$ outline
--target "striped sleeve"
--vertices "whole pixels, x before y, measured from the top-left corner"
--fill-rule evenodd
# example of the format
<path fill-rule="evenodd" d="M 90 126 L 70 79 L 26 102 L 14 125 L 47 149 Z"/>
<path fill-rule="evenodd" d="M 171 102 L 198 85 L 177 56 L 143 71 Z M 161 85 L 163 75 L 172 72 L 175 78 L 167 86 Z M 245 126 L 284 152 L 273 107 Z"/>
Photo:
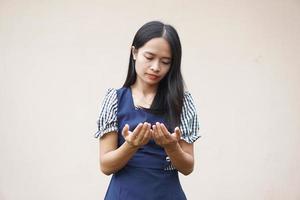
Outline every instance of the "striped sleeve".
<path fill-rule="evenodd" d="M 181 116 L 180 128 L 182 135 L 181 134 L 181 139 L 185 140 L 186 142 L 191 143 L 195 142 L 197 139 L 201 137 L 200 133 L 199 132 L 200 127 L 196 108 L 192 97 L 190 93 L 186 91 L 184 95 L 183 106 Z"/>
<path fill-rule="evenodd" d="M 116 89 L 110 88 L 106 91 L 106 93 L 102 102 L 100 110 L 100 114 L 98 120 L 97 119 L 98 130 L 94 135 L 95 138 L 98 138 L 100 135 L 100 138 L 105 134 L 109 132 L 116 131 L 118 130 L 117 119 L 117 96 Z"/>

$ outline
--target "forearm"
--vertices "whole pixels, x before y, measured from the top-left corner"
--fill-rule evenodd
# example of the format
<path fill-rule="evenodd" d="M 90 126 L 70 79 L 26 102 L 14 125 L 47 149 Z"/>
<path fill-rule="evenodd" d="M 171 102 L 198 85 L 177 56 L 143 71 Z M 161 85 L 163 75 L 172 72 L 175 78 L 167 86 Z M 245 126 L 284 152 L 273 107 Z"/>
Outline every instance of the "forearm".
<path fill-rule="evenodd" d="M 104 174 L 109 175 L 116 172 L 122 168 L 123 168 L 136 152 L 139 149 L 136 147 L 134 147 L 130 145 L 126 142 L 124 142 L 120 147 L 115 150 L 107 152 L 100 157 L 100 163 L 101 169 Z"/>
<path fill-rule="evenodd" d="M 180 143 L 175 143 L 177 144 L 171 147 L 166 147 L 165 150 L 168 156 L 169 156 L 173 166 L 180 172 L 185 175 L 186 175 L 190 174 L 193 170 L 194 164 L 194 160 L 193 156 L 183 151 L 183 150 L 179 144 Z"/>

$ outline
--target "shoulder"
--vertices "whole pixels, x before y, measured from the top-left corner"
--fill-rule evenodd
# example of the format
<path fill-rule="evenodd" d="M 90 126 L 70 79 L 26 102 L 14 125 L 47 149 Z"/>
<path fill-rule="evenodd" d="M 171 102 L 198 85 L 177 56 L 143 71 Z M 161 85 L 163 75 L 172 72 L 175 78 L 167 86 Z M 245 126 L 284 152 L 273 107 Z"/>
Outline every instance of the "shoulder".
<path fill-rule="evenodd" d="M 196 106 L 194 102 L 194 100 L 190 92 L 186 91 L 184 92 L 183 103 L 181 115 L 181 123 L 186 124 L 188 120 L 189 121 L 193 120 L 193 118 L 197 117 L 197 111 Z"/>
<path fill-rule="evenodd" d="M 105 96 L 112 96 L 116 94 L 117 93 L 117 89 L 115 88 L 107 88 L 105 92 Z"/>
<path fill-rule="evenodd" d="M 116 106 L 120 100 L 121 100 L 124 95 L 126 97 L 129 93 L 129 88 L 125 87 L 116 88 L 110 87 L 111 88 L 107 88 L 105 93 L 103 103 L 107 105 L 105 106 Z"/>
<path fill-rule="evenodd" d="M 109 87 L 111 88 L 107 88 L 105 94 L 105 96 L 114 96 L 118 94 L 121 94 L 129 90 L 129 88 L 125 87 L 115 88 Z"/>
<path fill-rule="evenodd" d="M 186 90 L 185 89 L 184 93 L 183 97 L 184 95 L 184 99 L 188 99 L 193 97 L 192 96 L 190 92 Z"/>
<path fill-rule="evenodd" d="M 111 88 L 107 88 L 105 92 L 104 99 L 108 99 L 113 100 L 117 99 L 117 95 L 118 96 L 126 90 L 127 88 L 122 87 L 117 89 L 118 88 L 114 88 L 110 87 Z"/>
<path fill-rule="evenodd" d="M 195 108 L 194 100 L 190 92 L 188 91 L 184 91 L 183 102 L 183 108 L 189 107 L 193 107 L 195 110 L 194 106 Z"/>
<path fill-rule="evenodd" d="M 102 102 L 102 107 L 114 107 L 117 103 L 117 89 L 113 88 L 107 88 L 104 95 Z"/>

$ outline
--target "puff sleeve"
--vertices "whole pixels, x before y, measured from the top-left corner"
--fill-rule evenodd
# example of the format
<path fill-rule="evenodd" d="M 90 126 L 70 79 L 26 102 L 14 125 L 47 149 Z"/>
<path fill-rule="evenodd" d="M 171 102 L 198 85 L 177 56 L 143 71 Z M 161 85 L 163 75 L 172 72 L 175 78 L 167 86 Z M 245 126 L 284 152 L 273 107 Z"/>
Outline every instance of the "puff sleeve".
<path fill-rule="evenodd" d="M 117 106 L 118 106 L 116 89 L 110 88 L 106 91 L 106 92 L 100 108 L 100 114 L 98 120 L 97 119 L 98 130 L 94 135 L 95 138 L 101 137 L 105 134 L 109 132 L 116 131 L 118 131 L 117 116 Z"/>
<path fill-rule="evenodd" d="M 182 135 L 181 134 L 181 139 L 185 140 L 186 142 L 191 143 L 195 142 L 197 139 L 201 137 L 201 136 L 199 132 L 200 127 L 196 108 L 193 99 L 191 95 L 188 91 L 185 91 L 184 95 L 183 106 L 181 115 L 180 120 L 180 128 Z"/>

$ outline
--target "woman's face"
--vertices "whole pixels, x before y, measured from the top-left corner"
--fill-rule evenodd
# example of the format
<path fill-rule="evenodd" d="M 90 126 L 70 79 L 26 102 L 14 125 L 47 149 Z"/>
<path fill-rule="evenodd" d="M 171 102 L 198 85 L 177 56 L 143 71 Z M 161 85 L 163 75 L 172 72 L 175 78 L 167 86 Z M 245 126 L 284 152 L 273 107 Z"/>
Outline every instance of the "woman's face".
<path fill-rule="evenodd" d="M 171 50 L 169 44 L 166 39 L 161 37 L 159 38 L 154 38 L 150 40 L 138 49 L 132 48 L 133 58 L 135 61 L 135 69 L 137 74 L 137 78 L 136 83 L 140 84 L 140 83 L 149 85 L 153 86 L 158 84 L 165 76 L 168 72 L 170 68 L 171 64 Z"/>

